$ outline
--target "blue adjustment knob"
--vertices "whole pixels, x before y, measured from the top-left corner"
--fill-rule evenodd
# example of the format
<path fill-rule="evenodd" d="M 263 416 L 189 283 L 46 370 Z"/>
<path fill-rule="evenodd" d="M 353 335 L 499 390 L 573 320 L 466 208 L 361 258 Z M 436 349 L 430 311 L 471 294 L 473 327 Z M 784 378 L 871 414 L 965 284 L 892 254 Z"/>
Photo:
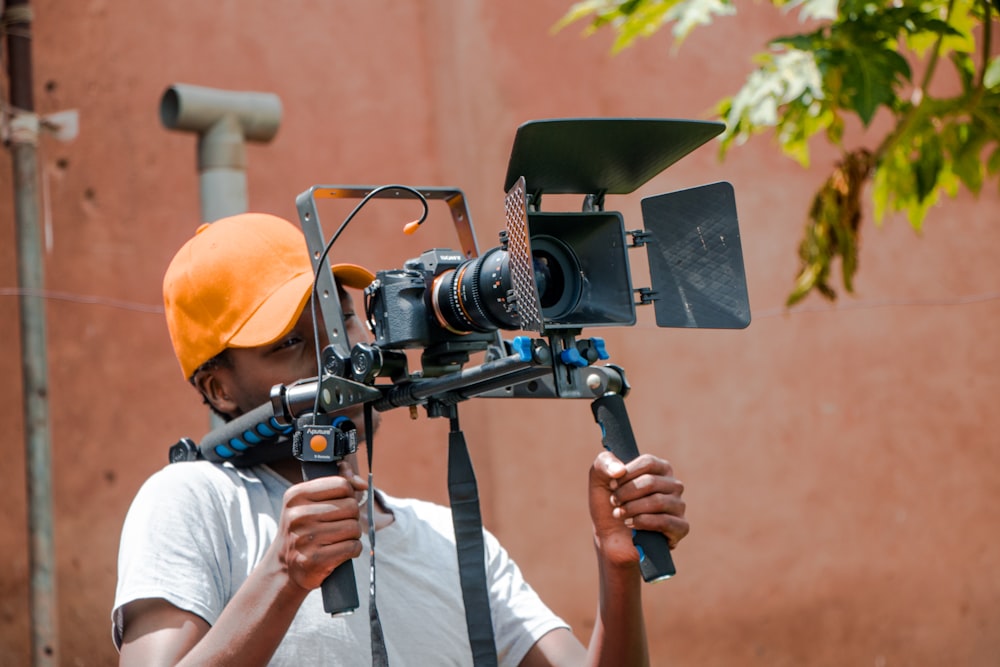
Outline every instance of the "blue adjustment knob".
<path fill-rule="evenodd" d="M 580 367 L 584 367 L 588 365 L 588 363 L 579 352 L 579 350 L 574 347 L 563 350 L 560 354 L 561 361 L 568 366 Z"/>
<path fill-rule="evenodd" d="M 532 339 L 527 336 L 518 336 L 513 339 L 511 345 L 513 352 L 519 355 L 520 361 L 529 362 L 532 360 Z"/>
<path fill-rule="evenodd" d="M 610 356 L 606 350 L 605 339 L 596 337 L 591 339 L 591 341 L 598 355 L 598 359 L 602 360 L 606 360 L 610 358 Z"/>

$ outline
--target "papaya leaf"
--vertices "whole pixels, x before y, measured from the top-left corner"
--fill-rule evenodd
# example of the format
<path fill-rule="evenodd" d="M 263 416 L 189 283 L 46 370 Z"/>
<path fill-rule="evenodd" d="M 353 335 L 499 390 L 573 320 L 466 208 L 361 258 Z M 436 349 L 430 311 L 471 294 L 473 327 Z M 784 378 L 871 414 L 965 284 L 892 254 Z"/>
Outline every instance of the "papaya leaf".
<path fill-rule="evenodd" d="M 987 138 L 984 132 L 974 123 L 951 123 L 945 127 L 941 134 L 943 143 L 950 147 L 951 157 L 951 172 L 972 192 L 977 195 L 981 189 L 986 170 L 984 162 L 981 158 L 981 154 L 986 144 Z"/>
<path fill-rule="evenodd" d="M 736 14 L 736 9 L 729 0 L 687 0 L 675 4 L 667 14 L 667 19 L 675 22 L 673 33 L 678 48 L 682 42 L 695 27 L 700 26 L 710 25 L 715 16 L 727 16 Z"/>
<path fill-rule="evenodd" d="M 974 61 L 968 54 L 955 52 L 948 56 L 956 69 L 960 77 L 963 90 L 968 90 L 973 87 L 976 74 L 976 66 Z"/>
<path fill-rule="evenodd" d="M 592 32 L 609 21 L 602 14 L 602 9 L 607 3 L 597 0 L 586 0 L 573 4 L 570 8 L 551 29 L 551 32 L 557 32 L 571 24 L 584 19 L 594 14 L 598 15 L 592 21 L 589 32 Z"/>
<path fill-rule="evenodd" d="M 799 8 L 799 16 L 802 21 L 827 21 L 835 19 L 837 15 L 837 0 L 788 0 L 783 2 L 782 0 L 775 0 L 775 4 L 782 6 L 789 10 Z"/>
<path fill-rule="evenodd" d="M 803 119 L 823 113 L 823 106 L 814 104 L 823 98 L 822 81 L 812 54 L 797 50 L 761 54 L 761 66 L 749 76 L 745 84 L 735 95 L 718 107 L 728 127 L 722 136 L 723 151 L 734 141 L 743 142 L 753 134 L 768 128 L 777 127 L 783 121 L 786 136 L 782 146 L 783 150 L 802 164 L 808 164 L 807 136 L 793 126 L 802 123 Z M 823 130 L 822 123 L 809 126 L 809 134 Z"/>
<path fill-rule="evenodd" d="M 938 183 L 938 178 L 943 166 L 944 158 L 940 140 L 936 134 L 929 134 L 923 138 L 922 144 L 919 149 L 919 154 L 913 165 L 917 200 L 922 203 L 936 190 Z"/>
<path fill-rule="evenodd" d="M 996 147 L 991 153 L 986 164 L 988 173 L 992 175 L 997 174 L 1000 170 L 1000 147 Z"/>
<path fill-rule="evenodd" d="M 910 80 L 910 71 L 908 63 L 897 52 L 887 49 L 875 47 L 864 47 L 841 51 L 834 59 L 843 69 L 843 86 L 842 103 L 857 114 L 866 127 L 871 123 L 878 107 L 884 105 L 891 109 L 895 107 L 897 97 L 895 90 L 902 81 Z"/>
<path fill-rule="evenodd" d="M 996 56 L 990 60 L 984 72 L 983 81 L 984 88 L 991 89 L 1000 87 L 1000 56 Z"/>

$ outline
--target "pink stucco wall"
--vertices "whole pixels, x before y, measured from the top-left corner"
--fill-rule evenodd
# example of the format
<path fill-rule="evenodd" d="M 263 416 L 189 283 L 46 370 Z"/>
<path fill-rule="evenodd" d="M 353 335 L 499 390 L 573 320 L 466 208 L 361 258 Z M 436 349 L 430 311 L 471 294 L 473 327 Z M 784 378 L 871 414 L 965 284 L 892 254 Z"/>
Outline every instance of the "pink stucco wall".
<path fill-rule="evenodd" d="M 664 34 L 611 58 L 608 34 L 581 40 L 575 27 L 554 35 L 549 30 L 570 3 L 557 0 L 492 2 L 153 2 L 35 1 L 35 87 L 39 112 L 79 109 L 81 133 L 71 144 L 43 138 L 40 153 L 50 243 L 45 256 L 47 289 L 67 296 L 47 301 L 61 665 L 114 664 L 109 628 L 118 531 L 129 501 L 143 479 L 166 462 L 166 447 L 181 436 L 201 437 L 207 426 L 207 413 L 178 373 L 160 313 L 160 278 L 173 252 L 200 222 L 194 136 L 163 130 L 156 112 L 161 93 L 173 82 L 278 93 L 285 108 L 275 141 L 248 149 L 250 208 L 295 217 L 294 197 L 313 184 L 390 182 L 461 187 L 467 193 L 481 246 L 492 246 L 502 225 L 502 183 L 515 127 L 530 118 L 602 116 L 709 118 L 713 102 L 735 90 L 749 69 L 748 56 L 795 22 L 762 7 L 740 7 L 740 18 L 692 35 L 676 55 Z M 1000 390 L 1000 285 L 998 199 L 995 184 L 977 200 L 967 194 L 934 208 L 920 236 L 899 219 L 865 227 L 857 294 L 832 305 L 814 298 L 786 312 L 804 211 L 835 156 L 817 144 L 813 170 L 800 170 L 762 136 L 718 163 L 711 144 L 680 162 L 635 195 L 607 203 L 638 223 L 640 196 L 721 180 L 735 186 L 754 320 L 745 332 L 663 331 L 643 312 L 638 326 L 606 332 L 613 361 L 627 368 L 634 390 L 627 401 L 641 447 L 671 459 L 685 484 L 692 532 L 675 554 L 680 576 L 644 590 L 654 665 L 995 665 L 1000 654 L 1000 542 L 993 533 L 1000 517 L 1000 414 L 994 406 Z M 593 619 L 596 589 L 584 491 L 588 464 L 600 445 L 586 402 L 472 401 L 461 408 L 491 526 L 544 597 L 586 639 Z M 0 475 L 0 665 L 28 663 L 28 568 L 17 298 L 0 296 L 0 398 L 8 409 L 7 444 Z M 389 413 L 378 444 L 377 480 L 392 493 L 445 500 L 445 423 Z M 391 268 L 435 244 L 454 245 L 446 216 L 416 237 L 403 237 L 399 211 L 373 215 L 346 234 L 342 251 L 376 268 Z M 0 288 L 17 286 L 10 160 L 0 161 Z"/>

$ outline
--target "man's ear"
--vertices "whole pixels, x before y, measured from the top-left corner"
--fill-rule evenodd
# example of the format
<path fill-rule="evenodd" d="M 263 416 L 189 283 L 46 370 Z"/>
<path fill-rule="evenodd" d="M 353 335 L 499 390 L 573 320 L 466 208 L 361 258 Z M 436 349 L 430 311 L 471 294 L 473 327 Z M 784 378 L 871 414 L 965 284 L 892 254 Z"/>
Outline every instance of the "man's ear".
<path fill-rule="evenodd" d="M 219 367 L 200 371 L 193 377 L 193 383 L 213 408 L 224 415 L 234 415 L 237 411 L 237 405 L 227 390 L 226 378 L 219 371 Z"/>

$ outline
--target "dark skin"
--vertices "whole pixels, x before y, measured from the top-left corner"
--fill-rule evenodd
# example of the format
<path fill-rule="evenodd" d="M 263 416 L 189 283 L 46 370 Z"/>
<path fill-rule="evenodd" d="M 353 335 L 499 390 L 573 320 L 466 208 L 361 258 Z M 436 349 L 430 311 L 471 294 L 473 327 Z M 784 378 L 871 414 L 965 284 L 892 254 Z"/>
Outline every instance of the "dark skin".
<path fill-rule="evenodd" d="M 357 500 L 367 485 L 358 475 L 354 457 L 340 461 L 340 474 L 302 482 L 300 463 L 292 458 L 270 466 L 294 483 L 285 494 L 276 537 L 261 562 L 229 603 L 214 625 L 161 599 L 136 600 L 124 608 L 124 634 L 120 665 L 265 665 L 282 639 L 305 597 L 341 563 L 360 554 L 362 523 L 368 520 Z M 568 667 L 572 665 L 649 665 L 641 599 L 641 581 L 637 553 L 631 542 L 632 528 L 665 533 L 672 548 L 688 533 L 682 484 L 674 478 L 671 464 L 655 456 L 643 455 L 625 465 L 605 450 L 596 457 L 589 472 L 589 500 L 601 593 L 594 630 L 586 648 L 568 629 L 555 629 L 538 640 L 521 662 L 522 667 Z M 291 332 L 276 343 L 264 347 L 227 350 L 227 362 L 195 375 L 194 382 L 215 409 L 234 418 L 266 402 L 273 385 L 317 375 L 311 310 L 307 307 Z M 367 333 L 348 295 L 342 295 L 348 337 L 352 341 L 367 340 Z M 380 529 L 394 521 L 390 512 L 376 502 L 375 526 Z M 360 426 L 360 407 L 347 414 Z"/>

